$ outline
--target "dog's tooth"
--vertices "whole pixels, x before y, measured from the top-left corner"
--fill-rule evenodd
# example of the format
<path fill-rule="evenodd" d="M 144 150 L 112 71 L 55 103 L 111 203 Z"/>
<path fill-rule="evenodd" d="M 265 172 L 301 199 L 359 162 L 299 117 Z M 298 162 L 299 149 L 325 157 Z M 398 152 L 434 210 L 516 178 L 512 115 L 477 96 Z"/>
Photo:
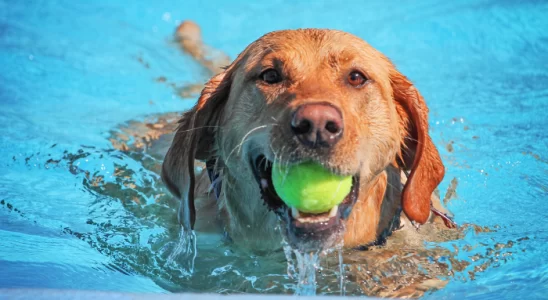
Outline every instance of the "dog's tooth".
<path fill-rule="evenodd" d="M 298 220 L 299 222 L 304 223 L 316 223 L 329 222 L 329 220 L 333 217 L 335 217 L 338 212 L 338 206 L 335 206 L 330 210 L 328 215 L 326 215 L 318 216 L 318 215 L 310 217 L 301 217 L 299 212 L 296 208 L 292 207 L 291 209 L 293 218 Z"/>
<path fill-rule="evenodd" d="M 335 217 L 338 211 L 338 205 L 335 206 L 331 209 L 328 217 L 330 218 Z"/>
<path fill-rule="evenodd" d="M 263 189 L 267 189 L 269 185 L 268 184 L 268 180 L 263 178 L 263 179 L 260 180 L 261 186 Z"/>
<path fill-rule="evenodd" d="M 298 209 L 294 207 L 291 207 L 291 209 L 292 215 L 294 219 L 299 219 L 300 217 L 300 215 Z"/>

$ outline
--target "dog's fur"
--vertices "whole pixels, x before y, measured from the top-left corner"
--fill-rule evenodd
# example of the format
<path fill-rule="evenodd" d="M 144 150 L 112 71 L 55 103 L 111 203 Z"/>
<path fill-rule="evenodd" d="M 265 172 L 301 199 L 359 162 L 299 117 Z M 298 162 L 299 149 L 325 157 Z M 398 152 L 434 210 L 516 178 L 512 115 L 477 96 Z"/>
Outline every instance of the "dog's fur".
<path fill-rule="evenodd" d="M 216 162 L 215 170 L 222 178 L 222 190 L 217 203 L 220 217 L 226 231 L 233 241 L 258 250 L 279 249 L 281 236 L 278 230 L 276 216 L 265 206 L 249 160 L 250 154 L 258 152 L 265 155 L 267 159 L 290 163 L 313 159 L 336 173 L 360 177 L 359 197 L 346 223 L 343 242 L 347 248 L 371 244 L 390 233 L 402 209 L 407 218 L 417 223 L 425 223 L 430 217 L 432 193 L 444 176 L 444 167 L 428 132 L 428 110 L 422 96 L 409 80 L 383 55 L 359 38 L 348 33 L 332 30 L 304 29 L 272 32 L 252 43 L 224 70 L 210 79 L 203 90 L 196 105 L 183 115 L 173 141 L 163 164 L 162 176 L 170 192 L 182 201 L 181 223 L 186 230 L 192 229 L 196 220 L 200 221 L 200 211 L 196 215 L 195 200 L 199 198 L 215 201 L 204 189 L 196 190 L 197 186 L 209 186 L 208 176 L 194 177 L 195 160 Z M 328 153 L 311 151 L 300 146 L 288 129 L 292 112 L 300 105 L 319 102 L 328 103 L 341 111 L 344 121 L 344 136 Z M 184 22 L 178 31 L 179 41 L 184 49 L 210 70 L 215 68 L 214 63 L 205 60 L 200 35 L 184 33 L 189 29 L 196 29 Z M 267 85 L 258 78 L 261 72 L 269 68 L 278 69 L 284 79 L 278 86 Z M 345 79 L 352 70 L 362 72 L 368 79 L 367 83 L 357 88 L 348 84 Z M 411 172 L 409 177 L 402 188 L 401 172 Z"/>
<path fill-rule="evenodd" d="M 420 297 L 426 292 L 442 288 L 452 278 L 472 280 L 488 268 L 499 263 L 500 258 L 516 252 L 512 245 L 517 245 L 528 238 L 517 239 L 501 243 L 489 237 L 490 242 L 479 242 L 474 239 L 469 240 L 471 244 L 463 239 L 466 234 L 490 232 L 494 229 L 470 224 L 462 224 L 456 229 L 447 229 L 446 219 L 435 214 L 417 231 L 405 214 L 399 214 L 401 191 L 395 178 L 401 178 L 401 186 L 405 185 L 407 176 L 398 172 L 402 164 L 391 164 L 380 177 L 396 187 L 387 190 L 399 192 L 392 195 L 385 195 L 380 209 L 372 212 L 378 214 L 377 238 L 391 235 L 382 245 L 369 247 L 367 251 L 345 250 L 343 255 L 347 282 L 346 289 L 349 294 L 388 297 Z M 137 217 L 154 215 L 155 224 L 166 229 L 166 234 L 154 239 L 151 246 L 137 253 L 139 257 L 135 258 L 135 247 L 140 248 L 138 238 L 128 252 L 116 256 L 121 264 L 134 265 L 139 273 L 156 278 L 178 278 L 179 272 L 163 266 L 164 260 L 153 251 L 146 257 L 148 249 L 163 249 L 177 238 L 179 226 L 173 215 L 174 199 L 164 192 L 159 181 L 142 181 L 132 177 L 133 171 L 119 165 L 114 173 L 115 183 L 107 180 L 100 174 L 92 174 L 78 168 L 77 162 L 90 154 L 87 148 L 84 153 L 67 154 L 60 160 L 49 159 L 46 165 L 54 165 L 63 160 L 68 162 L 68 169 L 76 174 L 85 173 L 84 185 L 93 192 L 111 199 L 120 199 L 127 211 Z M 111 133 L 112 146 L 141 163 L 144 168 L 157 174 L 161 172 L 161 162 L 173 141 L 179 113 L 147 116 L 143 119 L 128 122 L 115 128 Z M 227 55 L 216 55 L 221 52 L 205 45 L 200 37 L 198 25 L 185 20 L 176 33 L 176 39 L 184 52 L 194 58 L 210 77 L 221 70 Z M 221 228 L 217 219 L 219 205 L 210 189 L 211 184 L 207 172 L 199 170 L 207 166 L 195 160 L 196 169 L 191 172 L 196 177 L 194 193 L 198 215 L 195 228 L 199 233 L 210 232 L 220 233 Z M 253 244 L 256 235 L 243 242 L 239 240 L 230 246 L 243 251 L 247 247 L 257 249 L 280 250 L 278 240 L 281 235 L 274 232 L 272 236 L 263 237 Z M 333 282 L 332 277 L 326 275 L 329 267 L 337 264 L 337 256 L 328 256 L 322 260 L 323 271 L 318 283 L 325 289 Z M 92 233 L 92 238 L 80 234 L 76 237 L 91 240 L 90 245 L 97 248 L 108 247 L 111 234 L 106 234 L 100 244 L 95 241 L 102 236 Z M 280 293 L 286 290 L 272 289 L 271 274 L 254 283 L 255 292 L 266 286 L 266 291 Z M 445 206 L 456 195 L 457 181 L 455 177 L 451 182 L 443 200 Z M 364 204 L 364 192 L 352 214 L 359 215 L 368 213 Z M 434 193 L 431 198 L 433 208 L 444 211 L 438 195 Z M 200 92 L 204 85 L 193 84 L 192 89 L 184 87 L 189 93 L 183 98 L 193 100 L 189 95 L 196 91 Z M 356 219 L 354 224 L 348 224 L 347 235 L 354 227 L 359 233 L 367 229 L 355 226 L 360 225 Z M 264 219 L 267 225 L 273 225 L 273 214 L 263 210 L 269 217 Z M 200 239 L 200 247 L 208 248 L 209 238 Z M 267 261 L 279 259 L 276 253 L 268 253 Z M 242 223 L 225 223 L 226 227 L 233 226 L 237 229 Z M 199 274 L 209 275 L 208 269 L 198 268 Z M 99 227 L 99 231 L 111 232 L 110 224 L 104 228 Z M 407 164 L 412 163 L 412 155 L 404 156 Z M 216 292 L 217 288 L 206 286 L 208 292 Z M 376 188 L 382 189 L 385 185 L 377 183 Z M 243 200 L 260 202 L 260 198 Z M 204 277 L 199 275 L 193 278 L 199 281 Z M 114 251 L 123 251 L 123 248 L 114 247 Z M 248 182 L 251 189 L 256 182 Z M 241 287 L 237 291 L 249 291 Z M 149 199 L 155 199 L 154 203 L 149 203 Z M 181 288 L 170 288 L 176 292 Z M 408 144 L 412 151 L 414 144 Z M 399 226 L 392 232 L 399 220 Z M 240 256 L 245 262 L 247 256 Z M 204 59 L 213 63 L 204 63 Z"/>

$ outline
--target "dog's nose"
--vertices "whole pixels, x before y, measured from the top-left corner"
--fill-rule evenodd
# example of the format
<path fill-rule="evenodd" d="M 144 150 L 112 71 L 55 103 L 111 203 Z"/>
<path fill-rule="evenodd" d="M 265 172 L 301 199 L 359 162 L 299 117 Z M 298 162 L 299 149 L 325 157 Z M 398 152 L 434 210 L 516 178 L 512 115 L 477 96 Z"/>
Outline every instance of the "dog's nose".
<path fill-rule="evenodd" d="M 343 130 L 343 122 L 341 112 L 335 107 L 328 104 L 317 103 L 319 104 L 306 104 L 299 107 L 295 112 L 292 119 L 291 124 L 292 131 L 302 144 L 312 148 L 321 147 L 330 147 L 336 144 L 341 138 Z"/>

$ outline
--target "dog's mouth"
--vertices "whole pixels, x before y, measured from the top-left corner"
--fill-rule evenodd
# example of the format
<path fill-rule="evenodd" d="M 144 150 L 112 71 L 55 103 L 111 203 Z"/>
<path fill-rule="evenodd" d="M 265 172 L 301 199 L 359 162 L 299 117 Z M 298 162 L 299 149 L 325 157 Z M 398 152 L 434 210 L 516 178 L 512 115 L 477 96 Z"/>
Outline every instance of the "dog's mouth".
<path fill-rule="evenodd" d="M 251 161 L 255 176 L 261 191 L 262 198 L 267 206 L 278 215 L 284 226 L 284 231 L 286 240 L 293 248 L 297 248 L 304 251 L 315 250 L 323 250 L 331 248 L 340 243 L 344 234 L 345 226 L 344 222 L 349 216 L 354 205 L 358 199 L 359 187 L 359 176 L 353 176 L 351 190 L 341 203 L 333 207 L 327 212 L 316 214 L 301 212 L 297 208 L 288 206 L 278 195 L 274 187 L 272 179 L 272 163 L 264 155 L 260 155 Z"/>

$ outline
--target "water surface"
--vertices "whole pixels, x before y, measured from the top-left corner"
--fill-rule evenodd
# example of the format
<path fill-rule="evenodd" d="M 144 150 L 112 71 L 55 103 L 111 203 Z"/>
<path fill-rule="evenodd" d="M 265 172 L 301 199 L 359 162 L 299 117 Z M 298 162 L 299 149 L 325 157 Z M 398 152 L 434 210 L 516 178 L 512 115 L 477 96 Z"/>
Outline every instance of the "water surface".
<path fill-rule="evenodd" d="M 195 276 L 188 278 L 180 269 L 164 267 L 160 248 L 176 235 L 174 211 L 154 169 L 158 157 L 116 150 L 109 139 L 113 131 L 128 120 L 144 120 L 148 115 L 186 110 L 196 98 L 180 98 L 176 88 L 186 83 L 202 82 L 207 78 L 202 69 L 171 42 L 173 30 L 180 20 L 192 19 L 202 26 L 205 41 L 235 57 L 246 45 L 268 31 L 287 28 L 314 27 L 341 29 L 358 35 L 391 58 L 401 71 L 414 81 L 430 107 L 431 134 L 448 169 L 440 188 L 442 195 L 453 182 L 457 182 L 457 197 L 446 204 L 459 224 L 471 223 L 491 228 L 492 232 L 476 233 L 469 229 L 462 240 L 444 243 L 428 243 L 428 247 L 447 249 L 448 257 L 434 257 L 423 265 L 427 269 L 438 264 L 448 265 L 447 287 L 429 294 L 433 298 L 449 297 L 543 298 L 548 290 L 548 237 L 544 221 L 548 215 L 548 132 L 548 5 L 542 1 L 456 1 L 445 3 L 437 1 L 392 2 L 276 1 L 263 2 L 241 1 L 131 1 L 47 1 L 0 1 L 0 124 L 4 124 L 0 144 L 0 287 L 31 287 L 149 292 L 187 291 L 208 292 L 294 292 L 294 282 L 286 276 L 285 256 L 264 257 L 244 254 L 223 242 L 220 236 L 198 233 L 198 253 Z M 337 264 L 325 268 L 318 293 L 337 294 Z M 449 257 L 470 263 L 452 273 Z M 357 283 L 348 282 L 348 294 L 361 293 Z"/>

